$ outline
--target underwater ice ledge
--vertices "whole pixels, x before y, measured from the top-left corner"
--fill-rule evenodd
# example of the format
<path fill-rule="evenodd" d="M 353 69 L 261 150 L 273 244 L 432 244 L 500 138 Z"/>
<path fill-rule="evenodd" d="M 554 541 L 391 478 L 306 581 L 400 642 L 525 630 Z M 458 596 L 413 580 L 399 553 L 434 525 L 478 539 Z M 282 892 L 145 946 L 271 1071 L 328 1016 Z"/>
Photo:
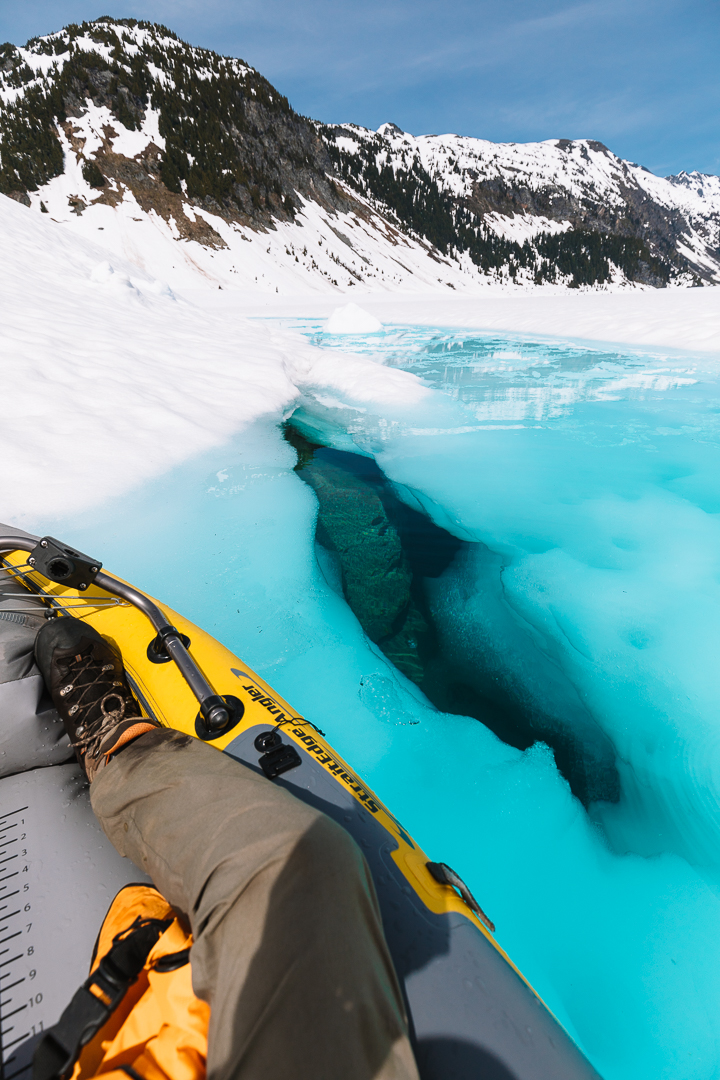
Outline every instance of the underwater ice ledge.
<path fill-rule="evenodd" d="M 558 774 L 549 752 L 538 746 L 523 754 L 505 746 L 475 721 L 436 713 L 365 639 L 352 613 L 322 577 L 314 552 L 315 497 L 292 471 L 296 459 L 273 420 L 246 431 L 234 444 L 214 451 L 134 493 L 73 521 L 53 523 L 52 530 L 103 558 L 105 564 L 182 610 L 258 668 L 293 703 L 323 727 L 337 747 L 367 779 L 433 857 L 445 859 L 464 874 L 498 924 L 499 939 L 608 1080 L 714 1076 L 719 1063 L 716 1036 L 720 983 L 716 929 L 720 908 L 715 896 L 689 865 L 671 854 L 652 859 L 612 854 Z M 449 523 L 438 502 L 434 516 Z"/>

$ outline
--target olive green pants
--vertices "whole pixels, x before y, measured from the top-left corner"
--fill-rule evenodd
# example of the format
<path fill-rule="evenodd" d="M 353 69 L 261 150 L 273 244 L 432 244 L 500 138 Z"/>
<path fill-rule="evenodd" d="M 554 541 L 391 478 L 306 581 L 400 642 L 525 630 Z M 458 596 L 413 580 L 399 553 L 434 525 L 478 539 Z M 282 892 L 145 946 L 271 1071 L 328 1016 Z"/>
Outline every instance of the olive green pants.
<path fill-rule="evenodd" d="M 164 728 L 142 735 L 108 763 L 91 785 L 91 802 L 105 832 L 118 851 L 148 873 L 158 890 L 189 919 L 194 938 L 191 960 L 194 991 L 211 1006 L 207 1080 L 418 1080 L 398 984 L 383 933 L 376 895 L 365 860 L 353 840 L 339 825 L 240 763 L 194 738 Z"/>

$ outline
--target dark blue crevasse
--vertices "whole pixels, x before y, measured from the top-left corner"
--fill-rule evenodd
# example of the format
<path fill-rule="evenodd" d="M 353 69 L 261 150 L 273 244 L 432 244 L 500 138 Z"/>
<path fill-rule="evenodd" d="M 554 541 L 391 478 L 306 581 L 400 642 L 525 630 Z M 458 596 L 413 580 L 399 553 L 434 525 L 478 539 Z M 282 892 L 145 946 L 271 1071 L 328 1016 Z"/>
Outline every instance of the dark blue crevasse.
<path fill-rule="evenodd" d="M 600 800 L 616 801 L 620 792 L 614 749 L 606 734 L 596 725 L 569 684 L 530 638 L 505 638 L 500 558 L 482 544 L 464 542 L 435 524 L 429 517 L 405 504 L 372 458 L 312 444 L 288 422 L 284 428 L 285 436 L 298 452 L 297 474 L 316 492 L 319 504 L 316 539 L 335 566 L 347 602 L 368 635 L 400 671 L 418 685 L 434 705 L 443 712 L 475 717 L 508 744 L 523 750 L 540 740 L 551 746 L 558 767 L 584 805 Z M 459 627 L 463 617 L 459 602 L 454 626 L 452 617 L 435 618 L 439 590 L 447 601 L 462 593 L 468 572 L 482 592 L 489 615 L 490 634 L 481 625 Z M 512 649 L 527 651 L 519 664 L 503 663 Z M 526 680 L 511 673 L 511 667 L 527 672 Z"/>

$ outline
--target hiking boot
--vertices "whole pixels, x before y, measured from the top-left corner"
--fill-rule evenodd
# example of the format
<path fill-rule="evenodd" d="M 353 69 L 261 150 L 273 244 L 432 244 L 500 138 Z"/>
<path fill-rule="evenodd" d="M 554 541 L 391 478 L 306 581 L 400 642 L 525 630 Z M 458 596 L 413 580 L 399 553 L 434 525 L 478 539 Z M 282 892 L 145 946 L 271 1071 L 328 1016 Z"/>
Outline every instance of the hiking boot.
<path fill-rule="evenodd" d="M 159 726 L 142 715 L 140 708 L 129 687 L 119 652 L 91 626 L 73 617 L 58 617 L 46 623 L 38 632 L 35 643 L 36 662 L 67 732 L 79 762 L 91 782 L 111 755 L 140 735 Z"/>

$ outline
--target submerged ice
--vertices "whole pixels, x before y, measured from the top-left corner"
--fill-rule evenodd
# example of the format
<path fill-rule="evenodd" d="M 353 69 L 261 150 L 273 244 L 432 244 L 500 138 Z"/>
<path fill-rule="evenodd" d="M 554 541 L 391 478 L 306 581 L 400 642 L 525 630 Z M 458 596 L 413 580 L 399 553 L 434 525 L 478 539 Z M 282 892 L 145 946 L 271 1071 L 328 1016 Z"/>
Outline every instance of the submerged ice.
<path fill-rule="evenodd" d="M 461 541 L 398 498 L 372 457 L 312 446 L 289 423 L 284 434 L 299 452 L 298 475 L 315 490 L 319 505 L 316 535 L 318 560 L 330 584 L 337 585 L 369 638 L 440 710 L 475 717 L 511 745 L 524 750 L 540 739 L 552 746 L 556 764 L 584 805 L 596 800 L 617 801 L 619 789 L 613 744 L 593 720 L 569 681 L 561 677 L 532 637 L 508 617 L 502 587 L 502 559 L 482 544 Z M 523 679 L 507 679 L 513 657 L 523 667 Z"/>
<path fill-rule="evenodd" d="M 720 483 L 717 465 L 720 405 L 714 360 L 663 354 L 650 356 L 575 345 L 407 328 L 333 338 L 318 324 L 296 323 L 317 345 L 360 352 L 420 375 L 436 391 L 404 404 L 397 397 L 379 406 L 360 382 L 328 391 L 308 380 L 291 422 L 309 441 L 373 458 L 401 500 L 463 543 L 437 576 L 427 576 L 425 598 L 442 648 L 480 698 L 527 728 L 525 750 L 452 708 L 439 711 L 363 631 L 345 601 L 336 566 L 315 554 L 316 496 L 294 471 L 297 459 L 274 417 L 97 514 L 52 526 L 84 549 L 100 552 L 106 565 L 173 604 L 246 658 L 298 708 L 315 720 L 429 852 L 463 874 L 498 927 L 498 939 L 608 1080 L 710 1080 L 720 1072 L 720 841 L 717 807 L 720 760 L 717 720 L 720 631 Z M 586 777 L 585 809 L 558 769 L 564 745 Z"/>

